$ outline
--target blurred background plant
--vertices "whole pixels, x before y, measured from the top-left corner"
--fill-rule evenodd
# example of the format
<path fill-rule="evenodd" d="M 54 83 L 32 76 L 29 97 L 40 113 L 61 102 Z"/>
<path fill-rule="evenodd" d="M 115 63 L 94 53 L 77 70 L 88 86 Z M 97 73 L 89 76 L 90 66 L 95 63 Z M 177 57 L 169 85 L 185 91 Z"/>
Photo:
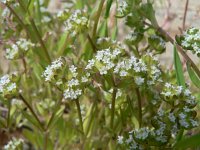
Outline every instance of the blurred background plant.
<path fill-rule="evenodd" d="M 193 18 L 199 17 L 199 10 L 195 9 L 200 3 L 196 0 L 175 1 L 131 0 L 75 0 L 65 0 L 61 1 L 47 0 L 1 0 L 0 37 L 1 58 L 0 77 L 0 148 L 5 149 L 98 149 L 174 149 L 198 148 L 200 137 L 198 120 L 200 113 L 199 99 L 200 77 L 198 52 L 199 40 L 198 20 Z"/>

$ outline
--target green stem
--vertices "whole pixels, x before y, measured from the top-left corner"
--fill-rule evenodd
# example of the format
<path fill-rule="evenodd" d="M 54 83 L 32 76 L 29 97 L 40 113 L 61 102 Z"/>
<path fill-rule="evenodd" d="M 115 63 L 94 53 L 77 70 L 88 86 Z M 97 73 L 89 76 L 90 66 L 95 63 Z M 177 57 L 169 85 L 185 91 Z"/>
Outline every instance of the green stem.
<path fill-rule="evenodd" d="M 177 142 L 181 140 L 184 132 L 184 129 L 180 129 L 180 131 L 179 131 L 176 141 L 177 139 Z"/>
<path fill-rule="evenodd" d="M 48 131 L 45 131 L 44 134 L 44 145 L 43 150 L 47 150 L 48 138 Z"/>
<path fill-rule="evenodd" d="M 45 130 L 40 120 L 39 119 L 31 106 L 21 94 L 20 93 L 19 97 L 24 103 L 28 108 L 32 114 L 39 124 L 41 128 L 45 131 Z"/>
<path fill-rule="evenodd" d="M 83 122 L 81 112 L 80 104 L 78 99 L 75 100 L 78 113 L 79 120 L 81 128 L 83 134 L 84 136 L 84 134 Z"/>
<path fill-rule="evenodd" d="M 87 34 L 88 41 L 89 41 L 91 46 L 93 50 L 94 53 L 95 51 L 96 53 L 97 49 L 91 38 L 89 34 Z"/>
<path fill-rule="evenodd" d="M 27 67 L 25 57 L 23 57 L 22 60 L 23 65 L 24 69 L 24 73 L 27 73 Z"/>
<path fill-rule="evenodd" d="M 60 106 L 62 102 L 62 98 L 64 97 L 60 98 L 56 105 L 55 109 L 52 115 L 51 114 L 51 118 L 50 118 L 48 123 L 46 127 L 46 130 L 48 130 L 54 118 L 57 111 L 57 108 L 60 107 Z"/>
<path fill-rule="evenodd" d="M 92 37 L 93 38 L 97 37 L 96 36 L 97 28 L 99 20 L 103 6 L 103 5 L 105 1 L 106 0 L 101 0 L 97 11 L 96 14 L 94 22 L 93 32 Z"/>
<path fill-rule="evenodd" d="M 86 129 L 86 136 L 87 136 L 90 130 L 92 122 L 93 119 L 95 114 L 96 114 L 96 100 L 93 104 L 91 111 L 91 114 L 88 122 L 89 122 Z"/>
<path fill-rule="evenodd" d="M 29 14 L 29 12 L 26 8 L 21 0 L 17 0 L 19 4 L 25 13 L 26 13 L 27 10 Z"/>
<path fill-rule="evenodd" d="M 184 12 L 183 20 L 182 29 L 185 30 L 185 26 L 187 13 L 188 9 L 189 0 L 186 0 L 186 2 Z"/>
<path fill-rule="evenodd" d="M 11 106 L 11 102 L 12 101 L 8 100 L 8 108 L 7 121 L 7 128 L 9 128 L 10 124 L 10 116 Z"/>
<path fill-rule="evenodd" d="M 111 110 L 111 117 L 110 124 L 110 128 L 113 129 L 114 121 L 115 108 L 115 104 L 116 98 L 117 89 L 114 87 L 112 95 L 112 99 Z"/>
<path fill-rule="evenodd" d="M 142 108 L 141 99 L 140 92 L 138 88 L 135 89 L 136 93 L 138 102 L 138 111 L 139 109 L 138 113 L 139 125 L 140 129 L 141 128 L 142 124 Z"/>
<path fill-rule="evenodd" d="M 30 37 L 28 28 L 27 27 L 23 22 L 16 12 L 15 13 L 14 9 L 11 8 L 13 7 L 11 7 L 7 4 L 5 4 L 6 6 L 17 19 L 18 21 L 25 30 L 28 37 Z"/>
<path fill-rule="evenodd" d="M 31 18 L 30 17 L 30 21 L 34 31 L 35 31 L 37 37 L 43 50 L 44 50 L 46 56 L 50 64 L 51 60 L 51 59 L 46 47 L 44 43 L 38 30 L 33 19 Z"/>

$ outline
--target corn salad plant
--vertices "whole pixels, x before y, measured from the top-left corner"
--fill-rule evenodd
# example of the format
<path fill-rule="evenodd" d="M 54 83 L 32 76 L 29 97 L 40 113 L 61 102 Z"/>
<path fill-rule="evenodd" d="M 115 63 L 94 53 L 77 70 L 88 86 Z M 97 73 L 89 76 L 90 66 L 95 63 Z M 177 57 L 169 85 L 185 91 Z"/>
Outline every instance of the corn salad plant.
<path fill-rule="evenodd" d="M 158 25 L 153 6 L 153 1 L 133 0 L 90 0 L 62 1 L 63 9 L 55 12 L 50 12 L 48 8 L 50 0 L 1 0 L 1 20 L 0 37 L 2 54 L 9 69 L 1 68 L 0 87 L 0 149 L 8 150 L 35 149 L 39 150 L 96 149 L 122 150 L 127 149 L 135 150 L 144 149 L 192 149 L 198 148 L 200 139 L 198 118 L 199 100 L 200 95 L 198 93 L 200 86 L 200 72 L 198 67 L 188 55 L 186 50 L 192 51 L 195 55 L 200 56 L 200 28 L 190 28 L 181 35 L 176 36 L 175 40 Z M 174 45 L 174 69 L 169 70 L 164 66 L 160 65 L 159 56 L 165 52 L 167 41 Z M 181 54 L 187 63 L 187 70 L 183 70 L 179 54 Z M 123 24 L 123 35 L 119 32 Z M 185 72 L 189 72 L 189 77 L 185 77 Z M 189 78 L 193 81 L 189 84 Z"/>

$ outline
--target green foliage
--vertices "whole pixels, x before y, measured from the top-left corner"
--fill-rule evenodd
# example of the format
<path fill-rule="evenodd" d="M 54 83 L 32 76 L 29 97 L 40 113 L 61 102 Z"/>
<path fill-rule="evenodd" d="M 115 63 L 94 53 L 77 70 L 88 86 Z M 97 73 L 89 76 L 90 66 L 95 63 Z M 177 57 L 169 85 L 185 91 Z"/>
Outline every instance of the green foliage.
<path fill-rule="evenodd" d="M 183 72 L 182 67 L 182 63 L 178 54 L 177 49 L 176 51 L 176 47 L 174 44 L 174 62 L 176 74 L 177 81 L 179 85 L 183 86 L 185 89 L 185 81 Z"/>
<path fill-rule="evenodd" d="M 187 62 L 187 67 L 188 73 L 190 77 L 191 80 L 196 87 L 200 88 L 200 80 L 198 76 L 197 76 L 195 72 L 192 68 L 189 62 Z"/>

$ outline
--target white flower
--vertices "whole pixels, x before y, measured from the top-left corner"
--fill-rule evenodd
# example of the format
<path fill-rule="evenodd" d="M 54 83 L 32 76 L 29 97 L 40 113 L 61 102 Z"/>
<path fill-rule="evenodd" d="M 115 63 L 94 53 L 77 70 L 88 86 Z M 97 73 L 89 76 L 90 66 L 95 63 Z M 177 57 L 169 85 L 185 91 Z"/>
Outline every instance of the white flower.
<path fill-rule="evenodd" d="M 184 91 L 184 95 L 187 96 L 191 95 L 191 93 L 189 89 L 187 89 Z"/>
<path fill-rule="evenodd" d="M 99 70 L 101 75 L 103 75 L 107 74 L 108 69 L 105 67 L 101 67 L 103 68 L 99 68 L 101 69 Z"/>
<path fill-rule="evenodd" d="M 118 89 L 116 94 L 116 98 L 123 96 L 122 95 L 122 91 L 119 89 Z"/>
<path fill-rule="evenodd" d="M 12 60 L 10 59 L 14 59 L 17 58 L 19 51 L 19 49 L 17 45 L 14 44 L 10 47 L 12 48 L 7 48 L 6 51 L 6 58 Z"/>
<path fill-rule="evenodd" d="M 76 79 L 70 79 L 72 80 L 68 81 L 68 86 L 71 87 L 79 85 L 79 81 Z"/>
<path fill-rule="evenodd" d="M 87 65 L 85 69 L 87 70 L 88 69 L 92 69 L 93 65 L 94 67 L 95 61 L 96 60 L 92 59 L 90 60 L 89 60 Z"/>
<path fill-rule="evenodd" d="M 125 137 L 121 136 L 118 136 L 118 139 L 117 140 L 119 144 L 123 144 L 123 138 Z"/>
<path fill-rule="evenodd" d="M 16 83 L 12 82 L 10 78 L 12 78 L 12 76 L 10 76 L 8 74 L 4 75 L 4 76 L 0 78 L 0 94 L 4 94 L 2 95 L 7 94 L 13 94 L 13 90 L 14 92 L 17 88 L 17 87 Z"/>
<path fill-rule="evenodd" d="M 179 116 L 182 120 L 183 119 L 187 117 L 186 116 L 184 113 L 180 113 Z"/>
<path fill-rule="evenodd" d="M 63 65 L 62 59 L 60 58 L 56 59 L 58 60 L 53 61 L 51 65 L 47 66 L 45 70 L 42 75 L 45 79 L 45 81 L 52 81 L 54 77 L 55 74 L 56 76 L 56 70 L 61 69 Z"/>
<path fill-rule="evenodd" d="M 1 86 L 8 84 L 10 81 L 9 75 L 8 74 L 4 75 L 3 77 L 1 77 L 0 81 L 0 85 L 3 85 Z"/>
<path fill-rule="evenodd" d="M 190 119 L 190 121 L 193 127 L 198 127 L 199 125 L 200 124 L 196 121 L 192 119 Z"/>
<path fill-rule="evenodd" d="M 143 84 L 144 82 L 144 78 L 138 77 L 135 78 L 135 83 L 139 86 Z"/>
<path fill-rule="evenodd" d="M 161 108 L 158 112 L 158 116 L 162 117 L 163 115 L 164 117 L 164 110 L 162 109 Z"/>
<path fill-rule="evenodd" d="M 186 106 L 183 107 L 184 112 L 190 112 L 192 110 L 190 109 Z"/>
<path fill-rule="evenodd" d="M 179 120 L 180 125 L 186 128 L 189 127 L 189 123 L 184 119 L 180 119 L 182 120 Z"/>
<path fill-rule="evenodd" d="M 16 83 L 11 83 L 7 88 L 8 91 L 10 92 L 16 89 L 17 87 L 16 88 Z"/>
<path fill-rule="evenodd" d="M 123 77 L 127 76 L 128 72 L 123 70 L 120 71 L 120 76 Z"/>
<path fill-rule="evenodd" d="M 173 86 L 169 83 L 165 83 L 165 87 L 170 88 Z"/>
<path fill-rule="evenodd" d="M 142 128 L 135 130 L 134 134 L 135 132 L 134 136 L 135 134 L 135 138 L 139 139 L 144 140 L 149 136 L 150 130 L 147 128 Z"/>
<path fill-rule="evenodd" d="M 82 90 L 80 89 L 76 89 L 76 90 L 69 88 L 65 90 L 64 93 L 64 98 L 67 99 L 75 100 L 76 99 L 82 94 Z"/>
<path fill-rule="evenodd" d="M 162 95 L 167 96 L 165 97 L 171 96 L 172 93 L 169 91 L 165 92 L 161 92 Z"/>
<path fill-rule="evenodd" d="M 3 149 L 6 150 L 13 150 L 18 149 L 21 144 L 23 144 L 24 140 L 22 139 L 18 139 L 14 138 L 6 144 Z"/>
<path fill-rule="evenodd" d="M 78 75 L 78 74 L 76 70 L 77 70 L 77 66 L 76 68 L 73 64 L 69 69 L 71 72 L 74 78 L 75 77 Z"/>
<path fill-rule="evenodd" d="M 170 121 L 175 123 L 176 119 L 173 113 L 169 113 L 168 117 L 170 120 Z"/>
<path fill-rule="evenodd" d="M 85 16 L 83 11 L 77 10 L 75 10 L 69 17 L 66 21 L 65 24 L 65 30 L 73 37 L 75 36 L 84 29 L 88 27 L 88 18 L 85 17 L 87 16 Z"/>
<path fill-rule="evenodd" d="M 88 77 L 84 76 L 81 78 L 81 82 L 84 83 L 88 82 L 89 81 Z"/>
<path fill-rule="evenodd" d="M 127 2 L 126 1 L 122 1 L 119 5 L 119 8 L 118 6 L 117 10 L 120 14 L 124 14 L 125 13 L 128 6 Z"/>
<path fill-rule="evenodd" d="M 179 95 L 182 93 L 183 87 L 181 86 L 177 86 L 176 90 L 176 94 Z"/>

